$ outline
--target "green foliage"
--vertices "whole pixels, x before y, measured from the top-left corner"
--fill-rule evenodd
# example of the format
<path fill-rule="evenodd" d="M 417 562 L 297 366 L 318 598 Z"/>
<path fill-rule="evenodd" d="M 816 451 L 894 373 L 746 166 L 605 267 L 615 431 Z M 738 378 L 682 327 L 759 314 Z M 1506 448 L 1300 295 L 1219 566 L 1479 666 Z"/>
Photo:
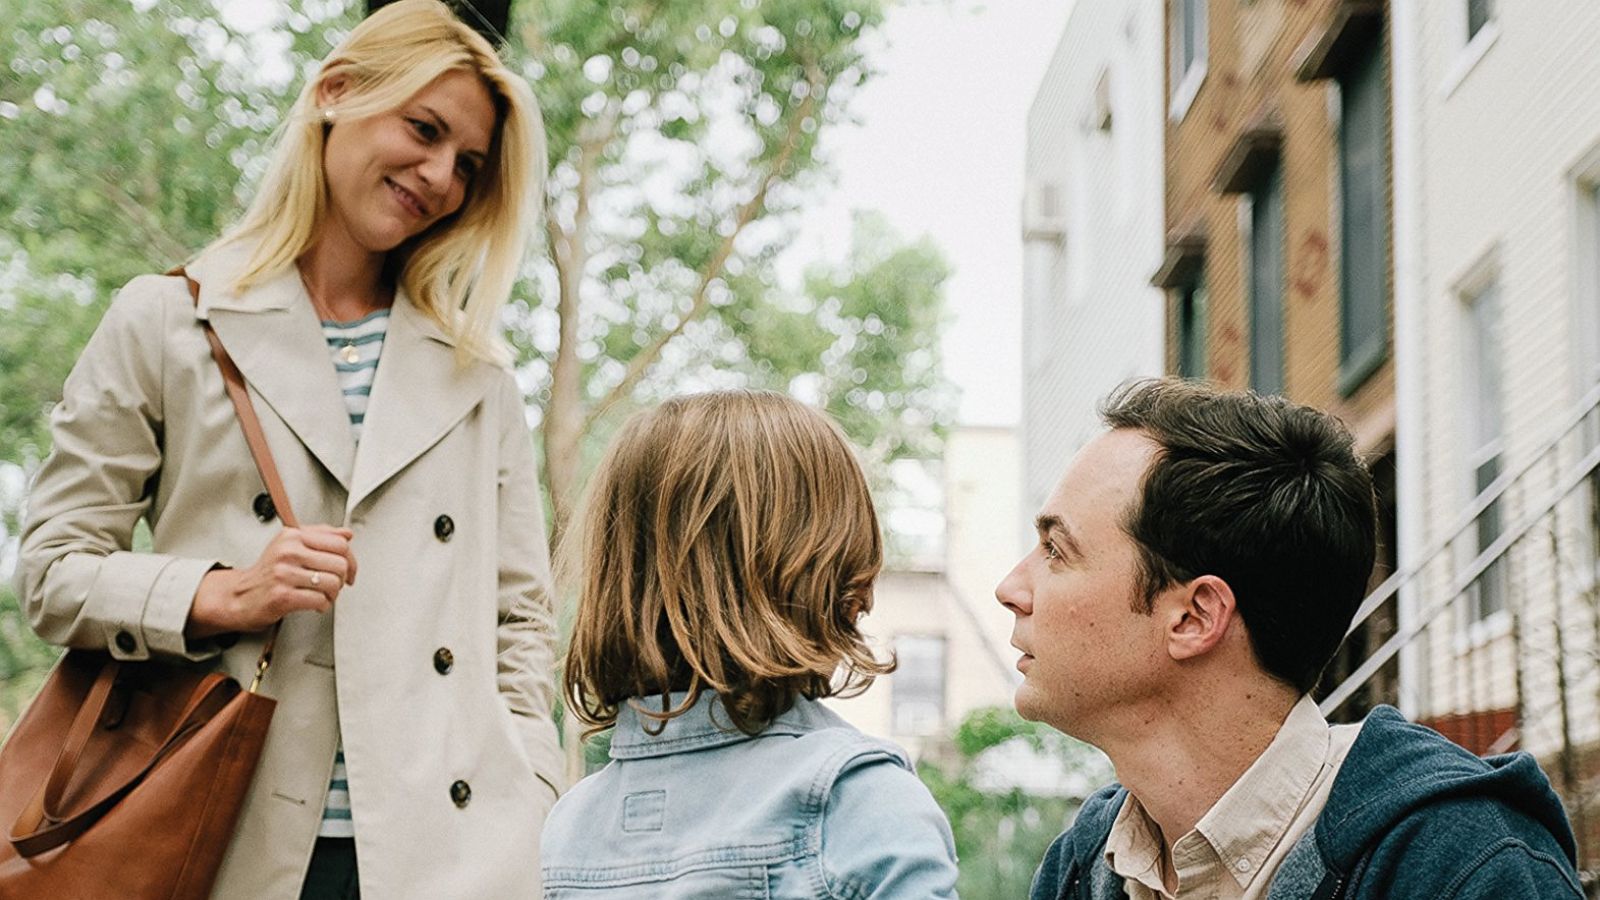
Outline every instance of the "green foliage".
<path fill-rule="evenodd" d="M 30 469 L 43 459 L 50 446 L 47 411 L 60 398 L 61 386 L 72 364 L 98 320 L 102 309 L 90 285 L 66 275 L 49 280 L 38 276 L 29 266 L 27 256 L 0 236 L 0 314 L 5 324 L 0 330 L 0 392 L 0 459 Z"/>
<path fill-rule="evenodd" d="M 1041 724 L 1024 721 L 1010 708 L 995 707 L 976 710 L 965 718 L 943 747 L 918 764 L 918 773 L 951 821 L 960 863 L 959 893 L 970 900 L 1026 897 L 1032 877 L 1050 842 L 1070 823 L 1088 792 L 1110 778 L 1109 767 L 1098 752 Z M 1049 784 L 1050 790 L 1039 790 L 1038 784 Z"/>
<path fill-rule="evenodd" d="M 344 0 L 303 0 L 290 4 L 278 26 L 245 35 L 231 29 L 207 0 L 162 0 L 158 3 L 117 0 L 57 0 L 19 5 L 0 33 L 0 59 L 8 62 L 0 80 L 0 227 L 30 255 L 34 271 L 89 278 L 102 305 L 111 290 L 138 274 L 178 264 L 216 235 L 237 213 L 241 172 L 254 171 L 304 66 L 327 51 L 329 38 L 354 21 Z"/>
<path fill-rule="evenodd" d="M 946 266 L 930 244 L 902 242 L 878 222 L 861 220 L 850 260 L 813 269 L 798 290 L 779 286 L 774 261 L 793 236 L 794 214 L 826 181 L 816 143 L 829 127 L 848 119 L 850 98 L 869 77 L 859 38 L 882 22 L 883 0 L 548 0 L 516 3 L 505 59 L 533 83 L 551 140 L 549 256 L 531 260 L 506 318 L 533 406 L 547 413 L 563 286 L 582 298 L 575 349 L 581 362 L 582 452 L 591 454 L 629 407 L 693 388 L 740 385 L 793 389 L 835 414 L 873 462 L 936 453 L 954 398 L 939 373 L 937 345 Z M 307 72 L 362 15 L 356 0 L 294 0 L 262 7 L 201 0 L 47 0 L 17 5 L 0 31 L 0 473 L 31 472 L 48 450 L 46 412 L 114 289 L 137 274 L 164 269 L 191 256 L 236 217 L 263 167 L 271 137 Z M 15 539 L 19 499 L 0 490 L 0 551 Z"/>
<path fill-rule="evenodd" d="M 42 683 L 49 667 L 60 653 L 58 649 L 45 644 L 34 635 L 17 605 L 17 598 L 9 585 L 0 588 L 0 737 L 5 734 Z"/>

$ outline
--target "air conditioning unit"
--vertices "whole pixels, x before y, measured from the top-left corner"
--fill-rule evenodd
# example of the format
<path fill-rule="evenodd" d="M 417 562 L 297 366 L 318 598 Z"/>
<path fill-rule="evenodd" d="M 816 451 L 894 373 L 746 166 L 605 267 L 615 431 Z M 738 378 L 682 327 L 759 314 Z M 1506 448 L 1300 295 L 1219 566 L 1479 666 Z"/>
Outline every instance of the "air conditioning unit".
<path fill-rule="evenodd" d="M 1024 241 L 1062 242 L 1065 238 L 1066 232 L 1065 204 L 1060 184 L 1045 180 L 1030 180 L 1025 191 L 1022 220 Z"/>

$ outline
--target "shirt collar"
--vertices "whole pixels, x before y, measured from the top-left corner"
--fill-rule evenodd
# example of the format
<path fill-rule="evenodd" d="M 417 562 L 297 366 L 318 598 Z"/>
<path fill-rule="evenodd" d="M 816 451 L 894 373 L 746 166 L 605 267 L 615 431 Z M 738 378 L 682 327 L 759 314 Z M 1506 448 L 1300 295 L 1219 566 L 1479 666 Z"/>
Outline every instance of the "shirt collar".
<path fill-rule="evenodd" d="M 1264 863 L 1292 825 L 1297 814 L 1311 796 L 1313 784 L 1327 761 L 1330 728 L 1312 699 L 1303 697 L 1291 710 L 1270 745 L 1198 822 L 1193 832 L 1173 844 L 1182 889 L 1184 864 L 1176 856 L 1181 844 L 1184 857 L 1210 856 L 1192 845 L 1198 838 L 1210 846 L 1220 864 L 1244 890 L 1259 877 Z M 1109 833 L 1104 855 L 1107 865 L 1120 876 L 1140 882 L 1160 896 L 1163 889 L 1160 831 L 1134 795 L 1129 794 Z"/>
<path fill-rule="evenodd" d="M 639 710 L 662 711 L 661 697 L 631 698 L 619 708 L 609 754 L 614 759 L 644 758 L 724 746 L 754 739 L 735 727 L 717 692 L 705 690 L 688 710 L 664 722 L 655 719 Z M 844 721 L 814 700 L 797 696 L 792 707 L 775 718 L 759 735 L 801 735 L 823 728 L 840 726 Z M 687 692 L 672 692 L 667 709 L 677 708 L 688 698 Z"/>
<path fill-rule="evenodd" d="M 1158 829 L 1137 799 L 1130 793 L 1126 798 L 1113 823 L 1105 845 L 1104 858 L 1108 868 L 1121 877 L 1139 882 L 1157 896 L 1161 896 L 1164 890 L 1161 868 L 1161 843 L 1158 837 Z"/>
<path fill-rule="evenodd" d="M 1212 846 L 1226 869 L 1244 889 L 1259 876 L 1264 862 L 1283 838 L 1312 793 L 1312 787 L 1328 758 L 1329 726 L 1313 700 L 1306 695 L 1292 709 L 1271 744 L 1195 826 Z"/>

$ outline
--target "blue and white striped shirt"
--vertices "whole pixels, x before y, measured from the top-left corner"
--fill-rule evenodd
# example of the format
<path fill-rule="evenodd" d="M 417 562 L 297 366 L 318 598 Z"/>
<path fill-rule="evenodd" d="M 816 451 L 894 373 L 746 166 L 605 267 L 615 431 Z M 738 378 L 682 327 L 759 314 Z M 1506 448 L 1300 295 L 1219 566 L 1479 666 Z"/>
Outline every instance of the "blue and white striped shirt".
<path fill-rule="evenodd" d="M 321 325 L 337 375 L 355 439 L 359 442 L 374 380 L 389 320 L 389 309 L 385 308 L 352 322 L 323 321 Z M 353 838 L 354 834 L 346 766 L 341 740 L 337 754 L 325 803 L 319 836 Z"/>

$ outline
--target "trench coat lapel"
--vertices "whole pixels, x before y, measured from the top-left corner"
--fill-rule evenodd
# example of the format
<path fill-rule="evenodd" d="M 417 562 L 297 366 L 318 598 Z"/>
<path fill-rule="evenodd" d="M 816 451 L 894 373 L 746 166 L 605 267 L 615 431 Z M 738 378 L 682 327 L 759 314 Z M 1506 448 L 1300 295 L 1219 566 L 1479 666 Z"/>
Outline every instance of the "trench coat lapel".
<path fill-rule="evenodd" d="M 466 415 L 477 406 L 500 374 L 497 368 L 481 362 L 458 365 L 453 341 L 437 324 L 423 314 L 401 290 L 395 299 L 363 426 L 348 498 L 347 514 L 355 509 L 366 497 L 446 435 Z"/>
<path fill-rule="evenodd" d="M 293 267 L 239 294 L 227 288 L 249 254 L 247 248 L 225 247 L 208 252 L 188 267 L 189 275 L 203 286 L 196 318 L 207 319 L 250 386 L 339 483 L 349 490 L 355 451 L 355 445 L 342 395 L 321 328 L 298 274 Z"/>

